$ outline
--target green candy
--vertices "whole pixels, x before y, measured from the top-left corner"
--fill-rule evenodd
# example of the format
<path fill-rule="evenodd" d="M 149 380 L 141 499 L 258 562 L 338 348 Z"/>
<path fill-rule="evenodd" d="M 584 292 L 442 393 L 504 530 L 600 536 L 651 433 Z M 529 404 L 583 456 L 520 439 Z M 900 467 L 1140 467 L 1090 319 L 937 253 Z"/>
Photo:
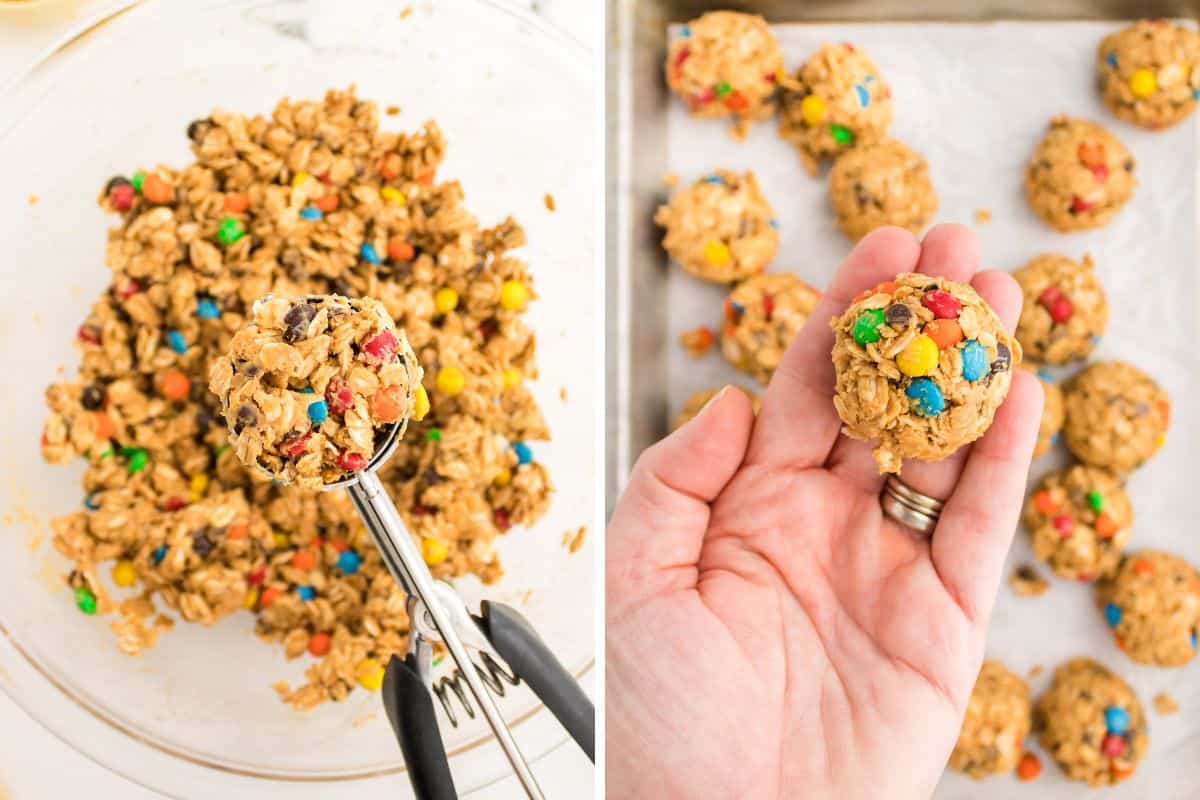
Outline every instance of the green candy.
<path fill-rule="evenodd" d="M 143 170 L 137 170 L 131 177 L 130 182 L 131 184 L 137 192 L 141 193 L 146 175 Z"/>
<path fill-rule="evenodd" d="M 123 447 L 121 450 L 122 455 L 128 459 L 128 474 L 133 475 L 145 468 L 148 461 L 148 453 L 145 449 L 134 447 Z"/>
<path fill-rule="evenodd" d="M 878 341 L 881 337 L 878 329 L 885 324 L 885 315 L 883 309 L 870 309 L 863 312 L 855 319 L 851 333 L 855 342 L 860 345 L 864 345 Z"/>
<path fill-rule="evenodd" d="M 429 441 L 441 441 L 441 431 L 437 428 L 432 428 L 426 435 L 426 439 Z"/>
<path fill-rule="evenodd" d="M 100 460 L 101 460 L 114 456 L 114 450 L 111 444 L 108 444 L 100 451 L 99 456 Z"/>
<path fill-rule="evenodd" d="M 723 97 L 729 94 L 732 90 L 731 85 L 727 82 L 720 82 L 715 88 L 715 93 L 717 97 Z"/>
<path fill-rule="evenodd" d="M 214 450 L 214 458 L 218 459 L 227 451 L 231 449 L 231 447 L 229 444 L 225 444 L 218 447 Z"/>
<path fill-rule="evenodd" d="M 1098 514 L 1103 510 L 1104 504 L 1104 496 L 1097 490 L 1090 490 L 1087 495 L 1088 502 L 1093 511 Z"/>
<path fill-rule="evenodd" d="M 77 607 L 84 613 L 90 615 L 95 615 L 97 608 L 97 603 L 96 598 L 92 591 L 84 585 L 74 590 L 74 596 Z"/>
<path fill-rule="evenodd" d="M 239 219 L 232 217 L 226 217 L 220 222 L 217 234 L 218 238 L 222 245 L 229 246 L 235 243 L 245 235 L 245 226 Z"/>
<path fill-rule="evenodd" d="M 835 141 L 843 145 L 849 145 L 853 143 L 854 139 L 854 135 L 852 131 L 844 126 L 837 124 L 830 125 L 830 132 Z"/>

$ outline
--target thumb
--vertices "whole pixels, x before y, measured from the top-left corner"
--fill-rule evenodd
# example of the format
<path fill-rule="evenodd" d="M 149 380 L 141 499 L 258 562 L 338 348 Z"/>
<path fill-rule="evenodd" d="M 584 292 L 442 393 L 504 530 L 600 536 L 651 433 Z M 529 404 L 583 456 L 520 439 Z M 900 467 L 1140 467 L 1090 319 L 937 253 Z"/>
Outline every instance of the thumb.
<path fill-rule="evenodd" d="M 727 385 L 710 401 L 693 420 L 643 452 L 635 464 L 629 484 L 617 504 L 608 527 L 606 569 L 609 601 L 619 598 L 622 603 L 634 602 L 660 589 L 667 582 L 674 586 L 695 586 L 699 556 L 709 516 L 709 503 L 720 493 L 741 465 L 755 420 L 751 402 L 745 393 Z"/>

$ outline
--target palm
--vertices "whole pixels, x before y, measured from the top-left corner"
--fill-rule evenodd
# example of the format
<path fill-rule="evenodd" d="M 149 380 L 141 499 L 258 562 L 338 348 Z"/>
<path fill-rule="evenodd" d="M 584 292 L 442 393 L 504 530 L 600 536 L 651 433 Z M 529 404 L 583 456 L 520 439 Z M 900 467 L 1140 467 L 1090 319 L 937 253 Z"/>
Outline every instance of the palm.
<path fill-rule="evenodd" d="M 883 785 L 897 798 L 928 797 L 950 750 L 980 661 L 987 611 L 999 576 L 985 573 L 983 590 L 962 591 L 944 579 L 930 542 L 884 519 L 878 504 L 879 480 L 864 446 L 836 435 L 807 459 L 778 458 L 787 445 L 764 433 L 813 397 L 792 387 L 787 401 L 773 384 L 757 424 L 744 419 L 749 412 L 740 398 L 723 402 L 728 419 L 708 424 L 733 428 L 740 412 L 746 425 L 741 457 L 729 456 L 732 468 L 709 504 L 686 489 L 636 537 L 622 531 L 627 519 L 619 509 L 610 528 L 608 658 L 609 706 L 610 782 L 635 797 L 644 788 L 617 773 L 622 756 L 665 742 L 679 742 L 681 764 L 654 774 L 655 797 L 789 797 L 797 795 L 840 798 L 875 797 Z M 924 482 L 935 485 L 962 470 L 963 455 L 948 463 L 925 466 Z M 698 437 L 702 451 L 728 432 L 718 427 Z M 620 700 L 623 693 L 637 694 L 645 706 L 632 713 Z M 950 503 L 941 526 L 957 524 Z M 661 482 L 676 487 L 680 479 L 668 472 Z"/>

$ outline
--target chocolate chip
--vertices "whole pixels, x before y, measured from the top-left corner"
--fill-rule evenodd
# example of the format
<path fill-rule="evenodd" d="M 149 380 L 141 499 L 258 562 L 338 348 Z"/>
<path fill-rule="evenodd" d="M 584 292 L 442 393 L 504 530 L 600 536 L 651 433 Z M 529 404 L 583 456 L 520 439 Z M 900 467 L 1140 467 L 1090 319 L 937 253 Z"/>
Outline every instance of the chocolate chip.
<path fill-rule="evenodd" d="M 236 413 L 236 419 L 237 423 L 243 426 L 247 426 L 255 424 L 258 418 L 258 414 L 255 408 L 248 404 L 243 404 L 238 409 Z"/>
<path fill-rule="evenodd" d="M 198 119 L 191 122 L 188 126 L 186 130 L 187 135 L 190 140 L 196 143 L 200 143 L 203 138 L 212 127 L 214 123 L 209 119 Z"/>
<path fill-rule="evenodd" d="M 351 297 L 352 288 L 348 282 L 341 278 L 337 278 L 330 282 L 330 288 L 332 293 L 346 297 Z"/>
<path fill-rule="evenodd" d="M 1134 410 L 1137 417 L 1143 417 L 1149 413 L 1149 407 L 1144 401 L 1138 401 L 1135 406 Z"/>
<path fill-rule="evenodd" d="M 192 542 L 192 549 L 195 554 L 203 558 L 213 551 L 215 546 L 213 542 L 209 537 L 206 529 L 199 529 L 191 532 Z"/>
<path fill-rule="evenodd" d="M 912 315 L 911 309 L 906 305 L 902 303 L 893 303 L 886 307 L 885 312 L 885 318 L 888 324 L 894 327 L 903 327 L 907 325 Z"/>
<path fill-rule="evenodd" d="M 429 485 L 436 485 L 443 481 L 443 478 L 431 467 L 425 469 L 422 476 L 425 483 Z"/>
<path fill-rule="evenodd" d="M 1124 169 L 1129 172 L 1133 172 L 1135 167 L 1135 161 L 1131 158 L 1125 160 L 1124 165 Z"/>
<path fill-rule="evenodd" d="M 283 334 L 284 342 L 293 343 L 305 337 L 308 326 L 316 315 L 316 308 L 310 304 L 304 303 L 293 306 L 285 315 L 283 321 L 286 327 Z"/>
<path fill-rule="evenodd" d="M 993 362 L 991 366 L 991 373 L 995 374 L 1006 371 L 1011 368 L 1011 352 L 1009 347 L 1003 343 L 997 343 L 997 357 Z"/>
<path fill-rule="evenodd" d="M 213 414 L 206 408 L 200 408 L 195 415 L 195 423 L 199 432 L 203 434 L 207 432 L 213 421 Z"/>
<path fill-rule="evenodd" d="M 83 389 L 81 397 L 81 403 L 85 409 L 92 410 L 97 410 L 102 407 L 104 400 L 104 392 L 102 388 L 94 385 L 89 385 Z"/>

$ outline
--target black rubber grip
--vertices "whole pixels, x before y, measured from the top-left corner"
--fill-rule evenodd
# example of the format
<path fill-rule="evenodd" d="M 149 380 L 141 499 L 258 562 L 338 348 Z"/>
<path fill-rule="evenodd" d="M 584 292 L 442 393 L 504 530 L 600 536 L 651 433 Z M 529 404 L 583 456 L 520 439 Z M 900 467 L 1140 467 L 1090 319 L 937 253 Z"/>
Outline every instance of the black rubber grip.
<path fill-rule="evenodd" d="M 388 663 L 382 688 L 383 703 L 388 717 L 400 746 L 417 800 L 457 800 L 457 795 L 435 714 L 432 696 L 408 657 L 402 661 L 394 654 Z"/>
<path fill-rule="evenodd" d="M 594 763 L 595 717 L 594 706 L 570 672 L 565 669 L 529 623 L 512 607 L 484 600 L 482 604 L 482 626 L 492 645 L 517 676 L 525 682 L 560 722 L 588 757 Z"/>

